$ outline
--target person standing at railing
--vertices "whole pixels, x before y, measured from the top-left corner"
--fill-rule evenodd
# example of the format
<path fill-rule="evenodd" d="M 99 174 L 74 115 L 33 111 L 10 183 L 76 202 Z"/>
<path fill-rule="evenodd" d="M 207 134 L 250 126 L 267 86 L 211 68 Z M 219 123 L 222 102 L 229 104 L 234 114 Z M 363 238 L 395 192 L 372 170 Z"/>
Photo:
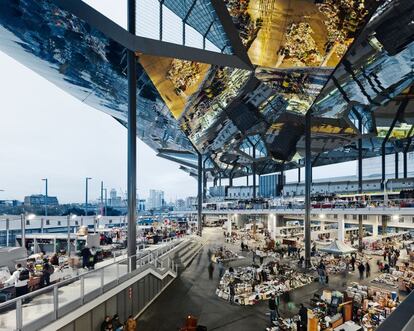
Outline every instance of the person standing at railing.
<path fill-rule="evenodd" d="M 16 268 L 16 269 L 8 280 L 6 280 L 4 284 L 9 285 L 14 284 L 16 296 L 16 298 L 24 295 L 28 293 L 28 282 L 30 277 L 29 270 L 21 266 L 23 265 L 17 263 Z M 2 286 L 3 288 L 3 283 Z"/>

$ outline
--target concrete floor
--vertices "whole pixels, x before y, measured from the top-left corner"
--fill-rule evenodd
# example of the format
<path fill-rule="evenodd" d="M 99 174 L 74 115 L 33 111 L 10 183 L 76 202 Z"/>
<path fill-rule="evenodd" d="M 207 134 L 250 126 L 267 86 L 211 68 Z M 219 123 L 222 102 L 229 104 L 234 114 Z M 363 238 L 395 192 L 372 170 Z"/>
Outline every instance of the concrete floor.
<path fill-rule="evenodd" d="M 207 327 L 209 331 L 218 330 L 235 330 L 242 331 L 263 330 L 270 325 L 266 300 L 254 306 L 245 306 L 231 305 L 216 295 L 215 291 L 219 281 L 217 267 L 214 273 L 214 280 L 209 280 L 207 271 L 208 261 L 207 253 L 208 249 L 224 243 L 223 230 L 216 228 L 205 228 L 202 235 L 207 241 L 202 251 L 197 255 L 192 263 L 157 299 L 138 319 L 138 330 L 143 331 L 167 331 L 176 330 L 184 325 L 184 320 L 187 315 L 192 315 L 199 318 L 199 324 Z M 283 296 L 279 310 L 283 317 L 293 316 L 298 310 L 299 303 L 308 304 L 315 293 L 321 293 L 322 289 L 343 290 L 351 281 L 357 281 L 362 284 L 377 286 L 369 282 L 377 272 L 376 258 L 371 260 L 372 275 L 370 279 L 359 280 L 358 272 L 330 275 L 329 285 L 321 285 L 317 282 L 308 285 L 294 290 Z M 250 254 L 244 259 L 230 262 L 230 266 L 248 265 L 252 262 Z M 240 251 L 239 246 L 232 246 L 236 253 Z M 228 248 L 230 244 L 225 244 Z"/>

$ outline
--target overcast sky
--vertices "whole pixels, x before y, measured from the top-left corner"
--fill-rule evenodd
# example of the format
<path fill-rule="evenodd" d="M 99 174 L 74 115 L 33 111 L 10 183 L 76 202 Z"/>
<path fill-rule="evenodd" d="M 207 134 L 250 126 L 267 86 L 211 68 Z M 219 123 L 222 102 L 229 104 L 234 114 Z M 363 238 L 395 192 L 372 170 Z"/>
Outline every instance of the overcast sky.
<path fill-rule="evenodd" d="M 108 189 L 114 188 L 121 192 L 126 190 L 126 130 L 109 116 L 86 105 L 63 91 L 0 51 L 0 101 L 0 150 L 1 154 L 0 187 L 5 192 L 0 192 L 0 199 L 15 199 L 22 200 L 25 195 L 40 193 L 44 193 L 44 183 L 40 180 L 46 176 L 49 180 L 49 195 L 56 195 L 61 202 L 81 202 L 84 198 L 84 184 L 86 175 L 93 178 L 90 182 L 90 199 L 99 197 L 100 181 L 103 180 Z M 168 200 L 196 194 L 196 181 L 178 169 L 178 164 L 156 157 L 154 151 L 138 140 L 138 192 L 140 196 L 146 197 L 150 188 L 161 189 L 165 191 Z M 125 26 L 125 1 L 103 0 L 87 0 L 122 26 Z M 315 169 L 314 178 L 355 173 L 355 164 Z M 296 172 L 288 175 L 288 181 L 296 178 Z M 245 184 L 245 180 L 234 183 Z"/>

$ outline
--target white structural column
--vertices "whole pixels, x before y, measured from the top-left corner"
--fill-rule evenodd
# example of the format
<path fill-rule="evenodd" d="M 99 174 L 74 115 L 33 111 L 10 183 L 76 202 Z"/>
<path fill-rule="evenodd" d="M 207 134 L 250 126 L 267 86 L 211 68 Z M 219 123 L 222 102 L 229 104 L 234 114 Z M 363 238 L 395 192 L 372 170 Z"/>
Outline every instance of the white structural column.
<path fill-rule="evenodd" d="M 234 214 L 233 217 L 229 217 L 228 216 L 227 227 L 227 232 L 230 233 L 232 232 L 232 218 L 234 218 L 235 224 L 237 221 L 237 214 Z"/>
<path fill-rule="evenodd" d="M 271 214 L 269 215 L 268 216 L 268 229 L 272 239 L 275 239 L 276 237 L 276 220 L 277 218 L 275 214 Z"/>
<path fill-rule="evenodd" d="M 377 216 L 373 216 L 373 222 L 372 231 L 372 235 L 374 238 L 378 237 L 378 226 L 380 221 L 381 215 L 375 215 Z"/>
<path fill-rule="evenodd" d="M 320 231 L 325 231 L 325 221 L 320 221 Z"/>
<path fill-rule="evenodd" d="M 345 220 L 343 215 L 338 215 L 338 240 L 342 242 L 346 241 L 345 240 Z"/>

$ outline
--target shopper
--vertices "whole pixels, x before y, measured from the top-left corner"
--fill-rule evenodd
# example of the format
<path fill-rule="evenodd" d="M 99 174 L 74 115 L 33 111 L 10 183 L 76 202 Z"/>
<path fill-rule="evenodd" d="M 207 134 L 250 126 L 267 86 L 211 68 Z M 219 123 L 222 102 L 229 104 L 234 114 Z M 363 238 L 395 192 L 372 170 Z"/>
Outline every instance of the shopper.
<path fill-rule="evenodd" d="M 360 280 L 362 280 L 364 275 L 365 268 L 363 263 L 361 262 L 358 267 L 360 278 Z"/>
<path fill-rule="evenodd" d="M 223 262 L 220 259 L 218 263 L 219 275 L 219 279 L 221 279 L 223 277 L 225 269 L 224 266 Z"/>
<path fill-rule="evenodd" d="M 26 268 L 24 268 L 20 263 L 16 265 L 16 269 L 13 273 L 10 278 L 5 281 L 5 284 L 8 285 L 14 284 L 15 290 L 15 294 L 16 298 L 24 295 L 28 293 L 28 283 L 30 276 L 29 270 Z"/>
<path fill-rule="evenodd" d="M 352 272 L 353 271 L 355 271 L 355 266 L 356 260 L 354 256 L 352 254 L 351 259 Z"/>
<path fill-rule="evenodd" d="M 211 262 L 210 261 L 208 268 L 208 272 L 210 281 L 212 278 L 213 280 L 214 266 L 212 262 Z"/>
<path fill-rule="evenodd" d="M 270 324 L 271 328 L 273 326 L 273 322 L 277 320 L 278 316 L 278 308 L 276 302 L 276 300 L 274 294 L 271 294 L 270 299 L 269 297 L 268 305 L 270 313 Z"/>
<path fill-rule="evenodd" d="M 302 304 L 300 304 L 299 314 L 300 318 L 300 331 L 306 331 L 307 329 L 307 323 L 308 319 L 307 314 L 307 308 Z"/>
<path fill-rule="evenodd" d="M 136 331 L 137 322 L 136 321 L 132 316 L 133 315 L 130 315 L 125 323 L 125 331 Z"/>
<path fill-rule="evenodd" d="M 112 324 L 114 331 L 121 331 L 123 330 L 123 326 L 121 322 L 120 321 L 118 314 L 113 315 Z"/>
<path fill-rule="evenodd" d="M 49 286 L 50 284 L 50 277 L 54 272 L 54 267 L 49 263 L 47 259 L 44 259 L 43 264 L 42 277 L 42 281 L 41 286 Z"/>
<path fill-rule="evenodd" d="M 82 262 L 82 267 L 86 269 L 90 268 L 89 267 L 89 261 L 91 254 L 89 247 L 88 248 L 87 243 L 84 248 L 81 250 Z"/>
<path fill-rule="evenodd" d="M 101 325 L 101 331 L 107 331 L 110 324 L 111 324 L 111 320 L 110 316 L 106 315 L 104 320 Z"/>
<path fill-rule="evenodd" d="M 371 269 L 369 262 L 367 261 L 365 265 L 366 277 L 366 278 L 370 277 L 370 273 Z"/>
<path fill-rule="evenodd" d="M 230 282 L 229 285 L 229 300 L 230 304 L 233 304 L 234 302 L 235 291 L 235 287 L 233 282 Z"/>

